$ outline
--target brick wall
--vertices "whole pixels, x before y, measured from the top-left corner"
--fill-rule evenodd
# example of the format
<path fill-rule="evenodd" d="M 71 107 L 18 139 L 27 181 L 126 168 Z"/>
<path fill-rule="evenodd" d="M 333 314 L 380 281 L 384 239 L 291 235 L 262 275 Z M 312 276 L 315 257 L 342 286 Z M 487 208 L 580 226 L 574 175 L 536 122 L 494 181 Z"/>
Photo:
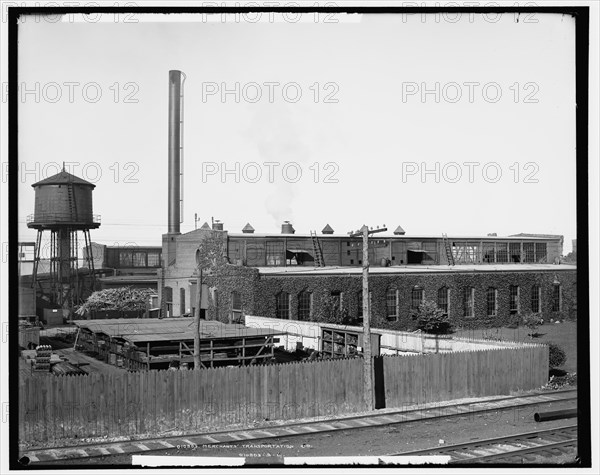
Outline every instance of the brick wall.
<path fill-rule="evenodd" d="M 424 288 L 424 298 L 437 302 L 437 290 L 443 286 L 449 287 L 449 316 L 455 326 L 473 328 L 503 326 L 516 322 L 517 317 L 511 314 L 509 306 L 509 286 L 515 285 L 520 287 L 520 309 L 523 314 L 531 312 L 531 287 L 540 284 L 542 291 L 540 318 L 548 319 L 576 319 L 576 271 L 571 269 L 566 270 L 559 268 L 549 271 L 491 272 L 434 274 L 430 273 L 416 274 L 370 275 L 370 289 L 372 293 L 372 327 L 411 330 L 417 327 L 411 315 L 411 290 L 415 285 Z M 231 303 L 230 296 L 233 290 L 241 293 L 244 313 L 276 318 L 276 306 L 275 295 L 283 291 L 290 294 L 290 319 L 298 319 L 298 294 L 302 291 L 312 292 L 313 296 L 313 310 L 311 320 L 338 323 L 342 321 L 332 321 L 322 310 L 332 291 L 343 291 L 342 304 L 350 317 L 358 316 L 358 294 L 363 289 L 360 275 L 339 275 L 335 276 L 295 275 L 267 276 L 260 275 L 256 269 L 229 265 L 209 277 L 209 285 L 217 290 L 218 302 L 210 302 L 209 318 L 227 322 Z M 389 321 L 386 317 L 386 292 L 389 287 L 398 288 L 399 314 L 397 321 Z M 466 287 L 473 287 L 475 291 L 474 317 L 464 317 L 462 290 Z M 497 315 L 487 316 L 486 292 L 489 286 L 497 289 Z M 562 295 L 561 312 L 551 312 L 553 284 L 556 278 L 560 284 Z"/>

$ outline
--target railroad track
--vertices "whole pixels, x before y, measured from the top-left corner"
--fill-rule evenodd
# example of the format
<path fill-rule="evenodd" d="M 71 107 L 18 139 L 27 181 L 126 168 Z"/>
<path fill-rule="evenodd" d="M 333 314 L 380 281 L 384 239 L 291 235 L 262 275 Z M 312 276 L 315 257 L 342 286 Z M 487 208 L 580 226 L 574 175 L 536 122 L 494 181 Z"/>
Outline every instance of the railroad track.
<path fill-rule="evenodd" d="M 258 428 L 211 432 L 207 433 L 176 436 L 166 436 L 122 441 L 113 443 L 101 442 L 89 444 L 40 449 L 21 450 L 21 456 L 27 457 L 31 463 L 40 463 L 66 459 L 91 458 L 114 455 L 139 453 L 173 449 L 181 447 L 190 448 L 196 446 L 216 444 L 231 444 L 264 439 L 299 436 L 337 431 L 376 427 L 425 420 L 429 421 L 442 418 L 467 416 L 494 411 L 515 409 L 549 403 L 573 401 L 577 399 L 576 390 L 563 390 L 559 391 L 535 393 L 529 395 L 503 397 L 477 402 L 453 404 L 442 406 L 436 403 L 424 404 L 422 408 L 409 410 L 401 410 L 353 416 L 344 416 L 333 419 L 310 422 L 295 422 L 282 425 L 271 425 Z"/>
<path fill-rule="evenodd" d="M 502 462 L 507 463 L 527 463 L 527 461 L 535 460 L 535 456 L 540 455 L 554 456 L 563 454 L 567 451 L 577 447 L 577 425 L 563 427 L 514 435 L 428 449 L 394 454 L 394 456 L 439 455 L 450 455 L 450 464 Z"/>

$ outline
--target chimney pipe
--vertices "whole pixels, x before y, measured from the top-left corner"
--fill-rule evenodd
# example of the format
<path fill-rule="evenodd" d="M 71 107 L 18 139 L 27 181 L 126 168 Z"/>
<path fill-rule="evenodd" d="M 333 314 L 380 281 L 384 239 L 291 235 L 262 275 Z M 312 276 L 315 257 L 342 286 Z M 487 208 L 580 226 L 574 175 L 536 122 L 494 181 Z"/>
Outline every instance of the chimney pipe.
<path fill-rule="evenodd" d="M 282 223 L 281 232 L 283 234 L 293 234 L 296 232 L 295 231 L 292 225 L 289 221 L 284 221 L 283 225 Z"/>
<path fill-rule="evenodd" d="M 180 234 L 182 198 L 182 131 L 183 109 L 182 87 L 185 76 L 180 70 L 169 70 L 169 77 L 168 132 L 168 233 Z"/>

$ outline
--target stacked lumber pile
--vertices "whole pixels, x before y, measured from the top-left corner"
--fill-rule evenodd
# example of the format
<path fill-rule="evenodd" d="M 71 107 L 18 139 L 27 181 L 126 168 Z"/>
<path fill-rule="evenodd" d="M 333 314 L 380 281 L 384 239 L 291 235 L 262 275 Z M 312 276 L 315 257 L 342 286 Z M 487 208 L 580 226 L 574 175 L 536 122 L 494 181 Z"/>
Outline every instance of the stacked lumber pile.
<path fill-rule="evenodd" d="M 87 372 L 77 366 L 76 366 L 69 362 L 63 361 L 64 362 L 57 363 L 52 365 L 52 373 L 56 375 L 78 375 L 87 374 Z"/>
<path fill-rule="evenodd" d="M 50 372 L 50 361 L 52 353 L 52 347 L 49 345 L 39 345 L 36 349 L 36 355 L 31 368 L 35 371 L 41 371 Z"/>

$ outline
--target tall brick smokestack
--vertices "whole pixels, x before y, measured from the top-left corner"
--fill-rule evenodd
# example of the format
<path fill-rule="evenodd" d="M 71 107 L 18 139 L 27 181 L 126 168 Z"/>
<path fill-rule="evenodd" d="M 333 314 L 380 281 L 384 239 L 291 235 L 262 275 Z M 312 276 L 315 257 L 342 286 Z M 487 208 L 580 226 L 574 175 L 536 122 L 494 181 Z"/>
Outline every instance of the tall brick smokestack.
<path fill-rule="evenodd" d="M 183 187 L 182 146 L 183 99 L 182 89 L 185 76 L 180 70 L 169 70 L 169 79 L 168 150 L 168 233 L 180 234 L 180 224 L 182 221 Z"/>

